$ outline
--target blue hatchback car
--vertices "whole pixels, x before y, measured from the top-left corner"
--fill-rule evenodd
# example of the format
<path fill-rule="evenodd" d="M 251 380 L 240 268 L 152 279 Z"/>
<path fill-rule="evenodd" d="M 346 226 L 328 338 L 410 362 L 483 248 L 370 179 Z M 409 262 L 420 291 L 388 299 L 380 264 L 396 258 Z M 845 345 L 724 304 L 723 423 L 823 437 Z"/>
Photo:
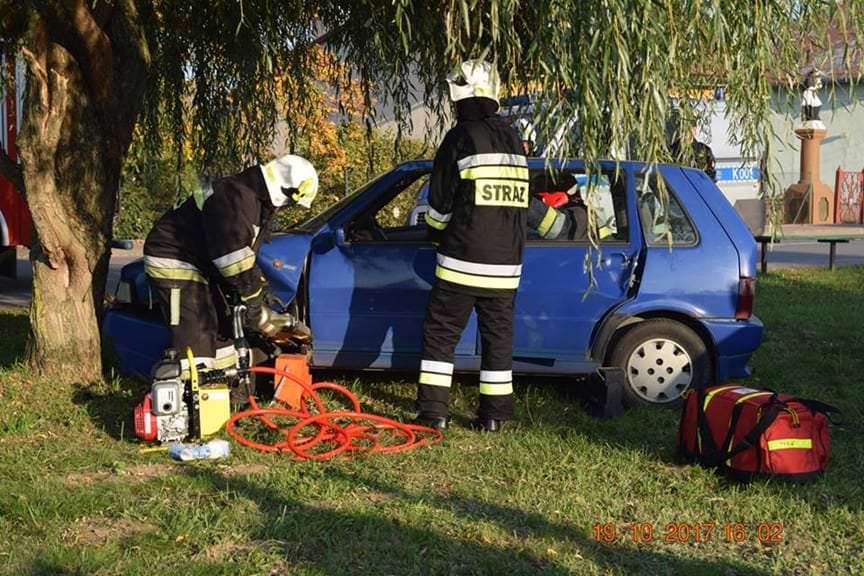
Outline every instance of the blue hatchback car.
<path fill-rule="evenodd" d="M 763 325 L 753 313 L 757 250 L 752 234 L 713 182 L 701 171 L 663 164 L 651 172 L 639 162 L 602 163 L 589 188 L 583 162 L 531 159 L 532 193 L 553 192 L 565 182 L 576 183 L 568 193 L 593 204 L 600 241 L 596 248 L 583 236 L 552 241 L 529 236 L 523 260 L 523 273 L 515 308 L 514 371 L 522 374 L 570 376 L 592 373 L 601 366 L 620 366 L 627 375 L 626 398 L 630 403 L 673 404 L 690 388 L 749 375 L 748 361 L 762 340 Z M 435 245 L 426 240 L 425 226 L 416 222 L 431 161 L 403 163 L 288 233 L 277 235 L 259 251 L 258 262 L 276 295 L 311 327 L 315 339 L 310 358 L 314 368 L 418 371 L 422 327 L 429 291 L 434 281 Z M 146 374 L 170 342 L 168 331 L 156 312 L 141 261 L 125 266 L 112 309 L 105 314 L 104 333 L 118 355 L 122 371 Z M 476 319 L 472 317 L 456 349 L 455 364 L 458 371 L 480 370 L 480 341 Z"/>

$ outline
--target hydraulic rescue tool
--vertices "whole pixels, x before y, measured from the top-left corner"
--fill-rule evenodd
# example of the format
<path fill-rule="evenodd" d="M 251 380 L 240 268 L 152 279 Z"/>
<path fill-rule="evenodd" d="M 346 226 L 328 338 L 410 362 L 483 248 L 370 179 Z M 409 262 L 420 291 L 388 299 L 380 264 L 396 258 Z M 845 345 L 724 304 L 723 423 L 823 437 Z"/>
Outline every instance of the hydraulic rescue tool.
<path fill-rule="evenodd" d="M 188 369 L 184 369 L 173 349 L 152 369 L 153 383 L 150 391 L 135 409 L 135 427 L 138 437 L 146 441 L 173 442 L 199 439 L 218 432 L 224 426 L 228 435 L 241 444 L 259 451 L 291 453 L 299 458 L 320 460 L 366 452 L 392 453 L 437 443 L 444 439 L 441 431 L 362 412 L 359 401 L 351 391 L 339 385 L 327 382 L 313 383 L 305 355 L 277 355 L 275 368 L 251 366 L 252 353 L 243 331 L 244 305 L 233 309 L 234 342 L 238 360 L 236 366 L 226 369 L 198 369 L 191 350 L 187 350 Z M 253 376 L 262 374 L 274 376 L 274 406 L 260 408 L 252 394 L 248 396 L 249 409 L 231 415 L 231 391 L 249 391 Z M 319 394 L 322 390 L 341 396 L 349 407 L 330 411 Z M 288 328 L 294 335 L 298 333 L 295 325 Z M 299 333 L 308 336 L 308 329 Z"/>

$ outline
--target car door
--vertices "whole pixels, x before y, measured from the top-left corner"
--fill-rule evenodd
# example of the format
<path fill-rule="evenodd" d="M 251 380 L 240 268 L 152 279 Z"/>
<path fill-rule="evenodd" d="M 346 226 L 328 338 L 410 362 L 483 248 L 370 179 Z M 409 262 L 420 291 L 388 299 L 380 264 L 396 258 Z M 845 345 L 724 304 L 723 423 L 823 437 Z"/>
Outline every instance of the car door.
<path fill-rule="evenodd" d="M 352 369 L 383 368 L 414 370 L 418 368 L 422 344 L 422 327 L 429 295 L 434 279 L 436 247 L 426 240 L 426 225 L 410 222 L 410 215 L 428 171 L 428 165 L 425 169 L 394 179 L 383 179 L 378 187 L 359 200 L 364 205 L 351 208 L 353 213 L 341 219 L 336 218 L 330 233 L 324 233 L 312 252 L 309 276 L 309 302 L 311 326 L 316 338 L 312 360 L 316 366 Z M 456 368 L 468 369 L 476 365 L 477 324 L 473 315 L 456 348 Z"/>
<path fill-rule="evenodd" d="M 563 191 L 540 189 L 545 187 L 562 188 L 571 192 L 571 197 L 581 198 L 584 204 L 593 203 L 598 217 L 597 225 L 602 235 L 599 246 L 593 248 L 581 231 L 575 237 L 546 241 L 531 233 L 524 253 L 522 277 L 516 300 L 514 334 L 514 370 L 527 372 L 573 373 L 594 371 L 597 364 L 590 359 L 589 351 L 595 331 L 607 314 L 630 297 L 631 283 L 641 245 L 636 216 L 632 174 L 624 166 L 616 176 L 613 166 L 605 166 L 603 175 L 594 175 L 590 186 L 582 164 L 570 163 L 562 176 L 550 179 L 532 177 L 532 193 Z M 532 165 L 532 175 L 544 168 Z"/>

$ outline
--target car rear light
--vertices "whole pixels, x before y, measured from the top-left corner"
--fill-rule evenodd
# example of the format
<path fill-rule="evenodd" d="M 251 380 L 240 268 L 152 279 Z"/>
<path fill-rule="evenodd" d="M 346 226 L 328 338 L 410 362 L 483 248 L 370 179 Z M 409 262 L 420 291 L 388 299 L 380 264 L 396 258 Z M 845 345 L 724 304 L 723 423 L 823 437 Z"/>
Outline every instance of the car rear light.
<path fill-rule="evenodd" d="M 755 302 L 755 278 L 749 277 L 743 277 L 739 279 L 738 298 L 738 303 L 735 316 L 737 320 L 747 320 L 752 316 Z"/>

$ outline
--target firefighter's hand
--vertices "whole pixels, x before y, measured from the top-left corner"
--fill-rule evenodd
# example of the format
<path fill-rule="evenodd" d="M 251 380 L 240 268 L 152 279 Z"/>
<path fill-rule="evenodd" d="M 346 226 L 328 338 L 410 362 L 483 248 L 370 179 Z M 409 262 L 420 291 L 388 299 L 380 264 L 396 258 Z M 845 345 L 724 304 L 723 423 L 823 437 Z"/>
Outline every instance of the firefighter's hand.
<path fill-rule="evenodd" d="M 438 246 L 441 242 L 443 235 L 442 231 L 434 229 L 430 226 L 427 226 L 426 236 L 426 240 L 432 242 Z"/>
<path fill-rule="evenodd" d="M 260 298 L 256 298 L 245 302 L 246 308 L 244 326 L 249 329 L 258 329 L 258 325 L 261 323 L 264 307 Z"/>

